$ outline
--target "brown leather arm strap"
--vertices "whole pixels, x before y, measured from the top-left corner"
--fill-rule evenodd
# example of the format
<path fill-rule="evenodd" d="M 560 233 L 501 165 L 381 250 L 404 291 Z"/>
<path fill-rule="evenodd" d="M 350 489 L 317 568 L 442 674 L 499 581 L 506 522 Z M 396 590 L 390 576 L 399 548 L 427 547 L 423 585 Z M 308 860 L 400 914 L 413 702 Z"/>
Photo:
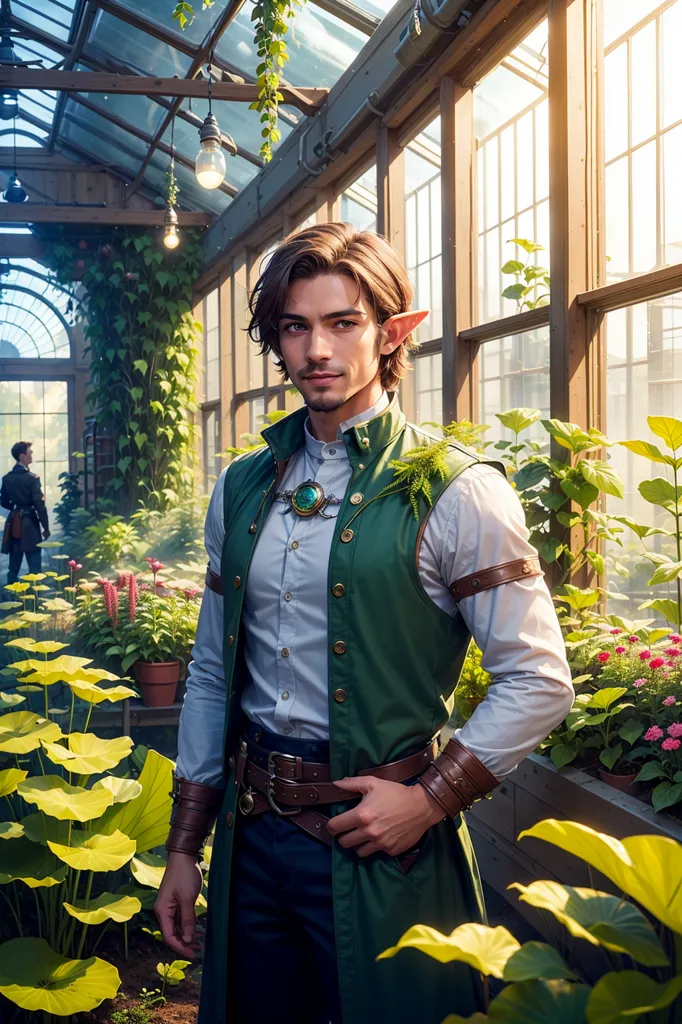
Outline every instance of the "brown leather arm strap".
<path fill-rule="evenodd" d="M 210 565 L 207 566 L 205 581 L 207 587 L 222 596 L 223 594 L 223 584 L 222 577 L 211 570 Z"/>
<path fill-rule="evenodd" d="M 526 557 L 507 562 L 463 577 L 453 583 L 449 588 L 454 598 L 458 601 L 484 590 L 496 587 L 502 584 L 544 574 L 540 566 L 539 556 L 527 556 Z"/>
<path fill-rule="evenodd" d="M 498 781 L 472 752 L 457 740 L 452 739 L 439 756 L 427 769 L 418 781 L 449 816 L 454 816 L 464 809 L 470 808 L 474 801 L 485 795 L 498 785 Z"/>
<path fill-rule="evenodd" d="M 188 781 L 174 774 L 174 784 L 172 793 L 174 805 L 171 827 L 166 845 L 167 852 L 178 852 L 190 854 L 198 858 L 222 805 L 224 790 Z"/>

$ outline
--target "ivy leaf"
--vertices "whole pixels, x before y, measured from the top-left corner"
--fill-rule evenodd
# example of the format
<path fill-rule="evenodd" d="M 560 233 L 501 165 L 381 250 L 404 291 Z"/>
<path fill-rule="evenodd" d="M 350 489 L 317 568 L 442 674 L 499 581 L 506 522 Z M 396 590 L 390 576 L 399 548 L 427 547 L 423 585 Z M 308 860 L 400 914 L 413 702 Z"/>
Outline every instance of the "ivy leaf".
<path fill-rule="evenodd" d="M 142 359 L 138 359 L 133 362 L 134 368 L 138 370 L 142 375 L 146 375 L 148 368 L 148 364 L 146 360 Z"/>
<path fill-rule="evenodd" d="M 651 793 L 654 810 L 657 812 L 667 807 L 672 806 L 682 800 L 682 783 L 672 784 L 668 781 L 660 783 Z"/>
<path fill-rule="evenodd" d="M 506 274 L 517 274 L 523 272 L 524 268 L 524 264 L 517 260 L 509 260 L 501 267 L 501 273 Z"/>
<path fill-rule="evenodd" d="M 597 486 L 586 480 L 578 478 L 567 479 L 560 481 L 560 486 L 566 495 L 577 503 L 582 509 L 586 509 L 597 500 L 599 493 Z"/>
<path fill-rule="evenodd" d="M 520 283 L 517 283 L 506 287 L 502 293 L 502 297 L 515 300 L 519 300 L 524 294 L 524 285 Z"/>
<path fill-rule="evenodd" d="M 646 419 L 652 432 L 663 439 L 666 445 L 674 451 L 682 446 L 682 420 L 671 417 L 650 416 Z"/>
<path fill-rule="evenodd" d="M 135 443 L 140 451 L 148 439 L 148 435 L 145 433 L 136 433 L 134 437 Z"/>

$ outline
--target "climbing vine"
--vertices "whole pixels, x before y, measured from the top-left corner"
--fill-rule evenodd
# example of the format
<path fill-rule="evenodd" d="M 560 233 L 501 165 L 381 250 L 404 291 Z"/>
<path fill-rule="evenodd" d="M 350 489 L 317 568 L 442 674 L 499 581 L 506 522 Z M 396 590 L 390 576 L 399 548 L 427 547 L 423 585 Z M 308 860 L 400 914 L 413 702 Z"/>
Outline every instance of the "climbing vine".
<path fill-rule="evenodd" d="M 194 394 L 199 326 L 192 316 L 192 287 L 198 276 L 202 256 L 198 233 L 184 232 L 183 248 L 169 255 L 150 233 L 116 228 L 104 242 L 74 241 L 64 236 L 48 245 L 46 258 L 59 283 L 70 289 L 76 316 L 83 324 L 90 361 L 88 404 L 97 417 L 98 433 L 113 437 L 116 448 L 107 496 L 115 498 L 122 514 L 130 514 L 142 502 L 149 508 L 164 509 L 176 503 L 185 490 L 192 486 L 195 436 L 187 414 L 197 411 Z"/>
<path fill-rule="evenodd" d="M 272 159 L 272 147 L 281 140 L 281 133 L 277 127 L 279 104 L 284 100 L 279 88 L 284 66 L 289 58 L 284 38 L 288 30 L 288 23 L 302 7 L 306 0 L 256 0 L 251 16 L 255 26 L 254 42 L 256 46 L 259 63 L 256 69 L 259 98 L 248 108 L 260 112 L 262 142 L 260 153 L 266 163 Z M 183 29 L 194 20 L 195 14 L 193 6 L 184 0 L 175 5 L 173 17 Z M 212 7 L 215 0 L 203 0 L 202 9 Z"/>

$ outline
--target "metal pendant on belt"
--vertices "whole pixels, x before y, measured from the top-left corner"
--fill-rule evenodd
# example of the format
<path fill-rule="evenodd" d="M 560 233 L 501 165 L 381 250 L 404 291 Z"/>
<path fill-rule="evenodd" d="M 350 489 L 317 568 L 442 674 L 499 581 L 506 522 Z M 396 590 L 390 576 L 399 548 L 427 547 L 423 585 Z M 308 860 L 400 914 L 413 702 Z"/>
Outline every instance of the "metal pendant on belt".
<path fill-rule="evenodd" d="M 330 519 L 335 517 L 326 514 L 325 509 L 330 505 L 341 505 L 343 500 L 331 495 L 327 496 L 319 482 L 309 480 L 304 482 L 292 491 L 277 492 L 274 496 L 275 500 L 287 502 L 288 506 L 281 514 L 286 514 L 293 510 L 299 517 L 310 517 L 318 514 L 323 518 Z"/>

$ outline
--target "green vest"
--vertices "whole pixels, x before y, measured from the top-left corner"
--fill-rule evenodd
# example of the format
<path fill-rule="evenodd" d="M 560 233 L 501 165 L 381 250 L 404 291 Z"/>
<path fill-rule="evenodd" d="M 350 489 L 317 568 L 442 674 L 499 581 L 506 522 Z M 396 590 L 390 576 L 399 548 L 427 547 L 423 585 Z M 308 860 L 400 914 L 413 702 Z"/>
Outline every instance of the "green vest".
<path fill-rule="evenodd" d="M 470 638 L 462 619 L 443 612 L 426 594 L 418 575 L 417 552 L 430 506 L 421 498 L 417 520 L 405 490 L 383 495 L 382 490 L 395 479 L 389 463 L 413 448 L 435 440 L 405 421 L 395 396 L 384 414 L 343 434 L 353 472 L 336 523 L 328 571 L 328 661 L 331 762 L 334 779 L 353 775 L 363 769 L 395 760 L 423 747 L 446 724 L 450 699 Z M 334 843 L 333 878 L 337 954 L 344 1024 L 439 1024 L 449 1012 L 466 1016 L 480 1008 L 477 978 L 465 966 L 443 966 L 412 950 L 378 963 L 374 958 L 414 923 L 428 924 L 448 933 L 460 923 L 484 917 L 478 875 L 466 827 L 461 818 L 446 821 L 427 831 L 418 860 L 405 874 L 395 859 L 381 853 L 365 860 Z M 224 662 L 228 712 L 225 727 L 225 762 L 237 746 L 241 720 L 240 695 L 244 677 L 242 607 L 252 554 L 266 518 L 279 470 L 303 444 L 307 410 L 301 409 L 262 432 L 268 446 L 237 460 L 225 478 L 225 539 L 221 570 L 224 592 Z M 230 862 L 238 793 L 230 777 L 216 831 L 210 876 L 207 948 L 202 985 L 200 1024 L 232 1024 L 227 983 Z M 479 458 L 453 441 L 447 453 L 449 476 L 430 480 L 434 502 L 453 479 Z"/>

